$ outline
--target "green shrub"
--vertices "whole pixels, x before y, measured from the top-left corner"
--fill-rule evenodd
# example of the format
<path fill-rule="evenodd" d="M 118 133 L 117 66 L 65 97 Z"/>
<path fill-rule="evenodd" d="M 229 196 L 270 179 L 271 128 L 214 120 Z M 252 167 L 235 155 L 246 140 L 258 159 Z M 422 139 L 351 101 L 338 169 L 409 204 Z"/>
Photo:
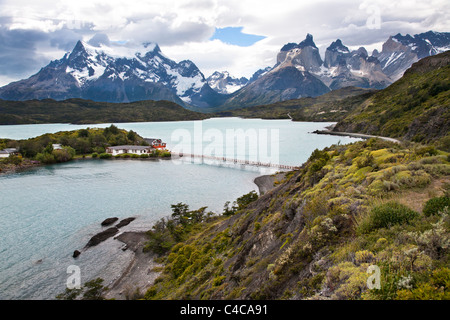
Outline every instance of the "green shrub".
<path fill-rule="evenodd" d="M 224 276 L 218 276 L 213 279 L 213 283 L 212 284 L 214 287 L 219 286 L 223 283 L 226 277 Z"/>
<path fill-rule="evenodd" d="M 368 152 L 365 152 L 361 157 L 357 157 L 355 160 L 358 168 L 360 169 L 365 167 L 372 166 L 374 163 L 374 158 L 372 154 Z"/>
<path fill-rule="evenodd" d="M 450 300 L 450 268 L 441 268 L 433 271 L 430 276 L 423 279 L 427 282 L 420 282 L 416 284 L 413 288 L 400 290 L 397 293 L 396 299 L 401 300 Z"/>
<path fill-rule="evenodd" d="M 387 203 L 376 206 L 372 209 L 367 219 L 362 224 L 360 227 L 361 231 L 366 232 L 382 228 L 388 228 L 394 225 L 408 223 L 419 215 L 418 213 L 404 205 L 393 201 Z"/>
<path fill-rule="evenodd" d="M 330 161 L 330 157 L 327 151 L 323 150 L 321 151 L 317 149 L 315 149 L 307 161 L 311 163 L 309 169 L 309 173 L 314 173 L 320 171 L 327 163 L 329 159 Z"/>
<path fill-rule="evenodd" d="M 156 149 L 152 151 L 150 155 L 150 157 L 158 157 L 160 153 L 158 149 Z"/>
<path fill-rule="evenodd" d="M 72 160 L 76 153 L 75 149 L 69 146 L 66 146 L 61 149 L 55 150 L 52 151 L 52 154 L 56 162 L 66 162 Z"/>
<path fill-rule="evenodd" d="M 35 158 L 36 158 L 36 160 L 42 163 L 47 164 L 51 164 L 56 162 L 54 155 L 50 153 L 44 152 L 42 153 L 38 153 Z"/>
<path fill-rule="evenodd" d="M 21 164 L 23 159 L 22 156 L 9 155 L 11 156 L 8 157 L 3 159 L 2 162 L 5 164 L 10 164 L 17 165 Z"/>
<path fill-rule="evenodd" d="M 98 153 L 93 153 L 92 156 L 92 158 L 97 158 L 99 156 Z"/>
<path fill-rule="evenodd" d="M 106 153 L 101 153 L 99 156 L 100 159 L 110 159 L 112 156 L 112 154 Z"/>
<path fill-rule="evenodd" d="M 142 154 L 141 153 L 140 158 L 149 158 L 149 154 Z"/>
<path fill-rule="evenodd" d="M 426 202 L 424 207 L 423 209 L 423 213 L 425 216 L 429 216 L 434 215 L 441 211 L 446 207 L 450 207 L 450 197 L 446 196 L 441 196 L 443 197 L 436 197 L 431 199 Z"/>
<path fill-rule="evenodd" d="M 426 155 L 430 156 L 434 156 L 438 154 L 438 153 L 435 147 L 433 146 L 425 146 L 423 147 L 417 148 L 415 151 L 416 154 L 420 156 L 426 156 Z"/>

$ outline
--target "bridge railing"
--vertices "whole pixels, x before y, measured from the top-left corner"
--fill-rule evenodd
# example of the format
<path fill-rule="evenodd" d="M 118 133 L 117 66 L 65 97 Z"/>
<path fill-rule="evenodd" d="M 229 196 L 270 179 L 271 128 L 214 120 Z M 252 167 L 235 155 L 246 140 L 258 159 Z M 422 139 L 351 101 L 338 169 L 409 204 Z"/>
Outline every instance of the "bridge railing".
<path fill-rule="evenodd" d="M 292 170 L 296 170 L 300 168 L 296 166 L 287 165 L 272 163 L 266 163 L 258 161 L 243 160 L 241 159 L 223 157 L 219 157 L 207 155 L 199 155 L 187 153 L 182 153 L 172 152 L 173 155 L 177 155 L 181 157 L 200 158 L 204 159 L 208 159 L 226 162 L 230 163 L 249 165 L 264 167 L 272 167 L 281 169 Z"/>

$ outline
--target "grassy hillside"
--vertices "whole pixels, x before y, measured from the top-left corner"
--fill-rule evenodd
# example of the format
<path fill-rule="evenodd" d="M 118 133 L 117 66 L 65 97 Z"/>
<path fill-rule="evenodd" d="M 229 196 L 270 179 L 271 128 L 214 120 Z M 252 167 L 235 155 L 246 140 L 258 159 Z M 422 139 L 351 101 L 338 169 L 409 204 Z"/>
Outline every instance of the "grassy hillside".
<path fill-rule="evenodd" d="M 435 143 L 440 148 L 450 151 L 450 51 L 423 59 L 416 63 L 406 72 L 402 78 L 387 88 L 376 93 L 355 108 L 342 120 L 335 127 L 335 131 L 355 132 L 399 138 L 422 143 Z"/>
<path fill-rule="evenodd" d="M 357 105 L 372 95 L 376 91 L 353 87 L 347 87 L 341 89 L 332 91 L 321 96 L 313 98 L 311 97 L 284 101 L 271 104 L 243 108 L 235 110 L 225 111 L 216 113 L 217 116 L 234 116 L 246 118 L 281 119 L 287 119 L 291 118 L 296 121 L 337 121 L 343 119 L 345 115 Z"/>
<path fill-rule="evenodd" d="M 188 110 L 172 102 L 166 101 L 141 101 L 130 103 L 116 103 L 96 102 L 88 100 L 76 99 L 71 99 L 63 101 L 47 100 L 13 101 L 0 100 L 0 125 L 13 124 L 59 123 L 69 123 L 80 124 L 84 123 L 133 122 L 162 121 L 196 120 L 208 118 L 206 115 Z"/>
<path fill-rule="evenodd" d="M 449 199 L 450 173 L 449 154 L 430 148 L 411 149 L 379 140 L 372 139 L 345 146 L 335 145 L 322 151 L 316 150 L 300 170 L 287 173 L 284 180 L 275 183 L 275 188 L 255 200 L 250 194 L 241 198 L 232 209 L 225 210 L 223 216 L 212 218 L 203 214 L 205 209 L 190 211 L 180 206 L 175 206 L 172 219 L 160 221 L 149 233 L 151 240 L 146 248 L 162 254 L 160 260 L 165 265 L 162 274 L 144 296 L 148 299 L 450 299 L 449 243 L 450 237 Z M 367 286 L 369 265 L 375 265 L 381 269 L 381 288 L 370 290 Z"/>

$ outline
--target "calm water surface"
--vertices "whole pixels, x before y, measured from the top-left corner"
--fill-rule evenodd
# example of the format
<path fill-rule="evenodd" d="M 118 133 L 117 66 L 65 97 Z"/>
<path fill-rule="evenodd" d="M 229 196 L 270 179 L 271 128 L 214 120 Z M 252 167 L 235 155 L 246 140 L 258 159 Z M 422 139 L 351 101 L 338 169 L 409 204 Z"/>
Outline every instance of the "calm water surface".
<path fill-rule="evenodd" d="M 55 295 L 64 291 L 67 277 L 67 266 L 74 265 L 80 266 L 82 282 L 98 277 L 104 278 L 106 286 L 119 276 L 131 254 L 120 250 L 123 243 L 110 239 L 83 252 L 76 260 L 71 257 L 74 250 L 83 248 L 91 236 L 101 231 L 100 222 L 109 217 L 125 218 L 132 216 L 138 218 L 122 230 L 148 230 L 154 221 L 172 213 L 169 205 L 184 202 L 193 210 L 207 205 L 209 210 L 220 213 L 225 202 L 234 200 L 241 195 L 258 189 L 252 180 L 259 175 L 273 173 L 270 169 L 226 164 L 212 165 L 166 160 L 80 160 L 62 164 L 42 167 L 19 173 L 0 176 L 0 299 L 53 299 Z M 146 123 L 120 123 L 118 127 L 135 131 L 142 136 L 163 138 L 170 149 L 182 146 L 186 149 L 198 142 L 204 145 L 218 144 L 198 140 L 199 124 L 202 134 L 222 132 L 224 137 L 226 130 L 250 129 L 256 132 L 278 130 L 279 140 L 279 162 L 283 164 L 298 165 L 304 162 L 315 148 L 321 148 L 337 143 L 346 143 L 358 140 L 350 138 L 310 134 L 313 130 L 325 128 L 329 123 L 301 123 L 282 120 L 247 120 L 231 118 L 200 121 Z M 105 127 L 111 124 L 90 125 L 47 124 L 38 125 L 0 126 L 0 138 L 23 139 L 47 133 L 90 127 Z M 191 141 L 174 141 L 174 133 L 181 129 L 192 134 Z M 246 157 L 245 153 L 252 152 L 249 146 L 242 155 L 237 152 L 237 157 Z"/>

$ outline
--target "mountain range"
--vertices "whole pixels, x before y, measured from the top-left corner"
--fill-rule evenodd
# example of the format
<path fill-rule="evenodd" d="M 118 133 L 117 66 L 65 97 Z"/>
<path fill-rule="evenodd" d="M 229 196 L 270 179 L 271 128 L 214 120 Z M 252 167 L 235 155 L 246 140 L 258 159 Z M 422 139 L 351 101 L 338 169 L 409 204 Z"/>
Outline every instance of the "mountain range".
<path fill-rule="evenodd" d="M 60 100 L 75 98 L 106 102 L 130 102 L 144 100 L 169 100 L 184 106 L 191 104 L 200 107 L 210 107 L 215 105 L 211 101 L 216 100 L 220 101 L 221 95 L 209 87 L 204 76 L 192 61 L 184 60 L 178 63 L 163 55 L 158 45 L 153 43 L 146 43 L 138 51 L 131 51 L 118 47 L 112 47 L 101 44 L 95 46 L 85 42 L 78 41 L 73 50 L 62 58 L 51 62 L 34 75 L 27 79 L 15 82 L 0 88 L 0 98 L 8 100 L 51 99 Z"/>
<path fill-rule="evenodd" d="M 191 60 L 176 62 L 163 54 L 156 43 L 146 43 L 136 50 L 129 50 L 124 47 L 78 41 L 73 50 L 65 54 L 63 58 L 51 62 L 29 78 L 12 83 L 0 88 L 0 98 L 6 100 L 56 99 L 61 100 L 76 98 L 107 102 L 130 102 L 144 100 L 169 100 L 189 109 L 208 112 L 252 106 L 305 97 L 316 97 L 333 90 L 349 86 L 379 89 L 385 88 L 401 77 L 412 64 L 422 58 L 440 53 L 450 49 L 450 33 L 431 32 L 404 36 L 400 34 L 390 37 L 383 45 L 381 52 L 374 50 L 370 56 L 364 46 L 352 51 L 338 39 L 327 47 L 323 61 L 312 35 L 308 34 L 305 39 L 299 43 L 289 43 L 283 46 L 277 55 L 277 61 L 274 66 L 259 70 L 249 79 L 232 77 L 227 71 L 215 72 L 207 78 Z"/>
<path fill-rule="evenodd" d="M 407 69 L 421 58 L 440 53 L 450 49 L 450 33 L 442 33 L 431 31 L 413 36 L 398 34 L 390 37 L 384 44 L 381 52 L 374 50 L 370 56 L 364 46 L 352 51 L 345 46 L 339 38 L 326 49 L 324 60 L 320 56 L 319 51 L 313 40 L 313 35 L 307 34 L 306 39 L 298 43 L 289 43 L 283 46 L 277 56 L 277 62 L 270 70 L 253 82 L 235 93 L 221 106 L 222 110 L 261 105 L 305 97 L 315 97 L 334 90 L 349 86 L 364 88 L 381 89 L 385 88 L 400 78 Z"/>

